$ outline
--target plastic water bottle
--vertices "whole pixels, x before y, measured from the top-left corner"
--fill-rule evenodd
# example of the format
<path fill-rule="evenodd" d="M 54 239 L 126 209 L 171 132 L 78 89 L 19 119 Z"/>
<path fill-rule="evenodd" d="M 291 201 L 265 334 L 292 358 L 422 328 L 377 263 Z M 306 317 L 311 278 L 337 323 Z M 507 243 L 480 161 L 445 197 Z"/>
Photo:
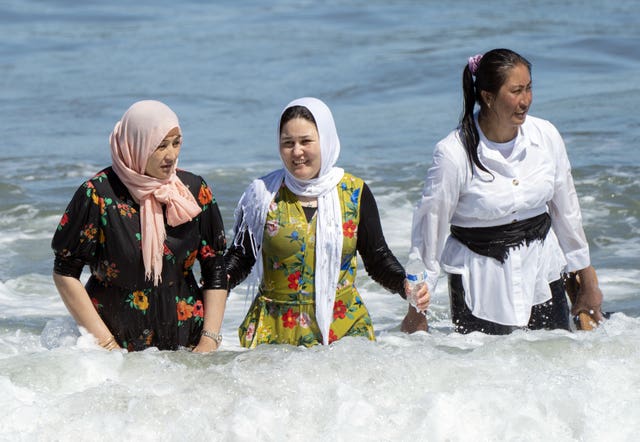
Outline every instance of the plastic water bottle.
<path fill-rule="evenodd" d="M 408 261 L 405 267 L 406 277 L 410 287 L 410 292 L 407 297 L 410 304 L 417 308 L 417 301 L 416 296 L 418 291 L 426 282 L 426 270 L 424 265 L 418 254 L 414 252 L 410 253 Z"/>

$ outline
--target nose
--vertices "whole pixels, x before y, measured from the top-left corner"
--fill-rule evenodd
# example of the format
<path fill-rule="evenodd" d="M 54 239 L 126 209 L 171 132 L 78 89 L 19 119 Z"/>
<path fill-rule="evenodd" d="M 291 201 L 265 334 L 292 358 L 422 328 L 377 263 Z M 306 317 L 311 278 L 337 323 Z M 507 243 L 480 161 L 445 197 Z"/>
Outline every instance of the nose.
<path fill-rule="evenodd" d="M 296 142 L 293 147 L 293 155 L 297 156 L 303 154 L 303 147 L 301 143 L 297 142 Z"/>
<path fill-rule="evenodd" d="M 176 161 L 174 160 L 178 157 L 179 149 L 174 148 L 170 148 L 169 150 L 168 148 L 165 157 L 165 159 L 172 161 Z"/>

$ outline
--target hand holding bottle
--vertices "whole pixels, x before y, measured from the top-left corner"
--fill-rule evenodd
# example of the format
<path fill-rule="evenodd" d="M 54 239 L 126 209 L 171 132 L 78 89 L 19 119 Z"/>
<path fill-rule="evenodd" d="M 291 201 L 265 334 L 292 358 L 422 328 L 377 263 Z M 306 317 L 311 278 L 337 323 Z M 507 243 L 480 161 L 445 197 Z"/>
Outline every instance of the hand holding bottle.
<path fill-rule="evenodd" d="M 430 294 L 426 283 L 424 280 L 416 284 L 416 283 L 408 279 L 405 282 L 405 293 L 408 301 L 411 305 L 415 307 L 418 312 L 426 313 L 428 307 L 430 302 Z"/>
<path fill-rule="evenodd" d="M 417 311 L 426 313 L 430 300 L 430 296 L 426 282 L 426 271 L 422 262 L 418 255 L 412 252 L 409 256 L 409 260 L 405 268 L 406 272 L 405 289 L 406 297 L 410 304 L 414 306 Z"/>

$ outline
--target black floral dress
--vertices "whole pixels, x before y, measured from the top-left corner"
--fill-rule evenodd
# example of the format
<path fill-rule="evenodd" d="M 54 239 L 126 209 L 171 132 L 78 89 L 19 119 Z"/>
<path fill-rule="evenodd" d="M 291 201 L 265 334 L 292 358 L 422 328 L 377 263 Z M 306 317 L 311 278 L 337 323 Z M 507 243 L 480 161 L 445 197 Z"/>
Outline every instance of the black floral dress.
<path fill-rule="evenodd" d="M 79 278 L 85 265 L 89 265 L 92 273 L 85 287 L 96 309 L 121 346 L 131 351 L 152 347 L 175 350 L 180 347 L 194 347 L 198 342 L 204 318 L 202 289 L 227 289 L 227 280 L 223 257 L 226 245 L 223 223 L 217 204 L 210 189 L 202 178 L 185 171 L 178 171 L 177 175 L 193 194 L 203 211 L 190 222 L 171 228 L 165 221 L 166 236 L 161 283 L 157 286 L 147 279 L 142 258 L 139 207 L 110 166 L 86 182 L 78 189 L 63 215 L 52 240 L 52 247 L 55 254 L 54 273 Z M 202 288 L 196 282 L 192 269 L 197 258 L 200 264 Z"/>

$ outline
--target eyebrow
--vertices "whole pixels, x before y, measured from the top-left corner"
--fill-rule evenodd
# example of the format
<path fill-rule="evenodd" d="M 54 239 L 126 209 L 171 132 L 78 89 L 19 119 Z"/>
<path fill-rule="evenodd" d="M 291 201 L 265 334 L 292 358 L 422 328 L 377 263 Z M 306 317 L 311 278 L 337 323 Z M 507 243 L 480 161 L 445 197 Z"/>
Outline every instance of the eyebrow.
<path fill-rule="evenodd" d="M 280 139 L 283 140 L 287 140 L 297 138 L 303 138 L 301 139 L 308 138 L 314 138 L 313 134 L 304 134 L 300 136 L 281 135 Z"/>

